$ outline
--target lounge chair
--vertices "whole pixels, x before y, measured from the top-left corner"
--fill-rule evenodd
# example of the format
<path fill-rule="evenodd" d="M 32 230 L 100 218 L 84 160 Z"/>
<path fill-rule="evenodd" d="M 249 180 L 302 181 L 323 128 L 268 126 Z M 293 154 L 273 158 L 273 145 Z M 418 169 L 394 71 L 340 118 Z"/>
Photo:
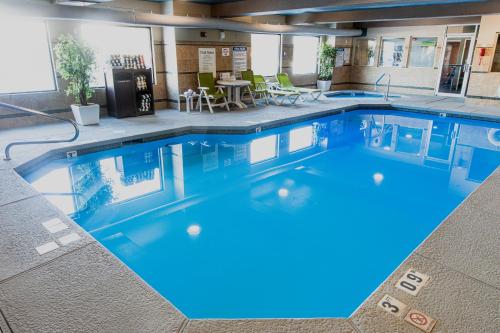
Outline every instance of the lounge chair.
<path fill-rule="evenodd" d="M 318 100 L 318 99 L 322 94 L 322 93 L 321 89 L 313 89 L 309 88 L 295 87 L 291 82 L 288 76 L 288 74 L 284 73 L 279 73 L 275 76 L 279 84 L 281 90 L 288 91 L 293 91 L 297 92 L 301 94 L 309 94 L 313 101 Z M 300 100 L 303 100 L 302 96 Z"/>
<path fill-rule="evenodd" d="M 196 107 L 202 112 L 203 98 L 205 99 L 211 113 L 213 113 L 213 107 L 225 107 L 229 111 L 230 111 L 227 99 L 227 95 L 222 86 L 215 86 L 214 80 L 213 73 L 198 73 L 198 79 L 200 94 Z M 216 103 L 221 100 L 224 102 Z"/>
<path fill-rule="evenodd" d="M 250 81 L 251 83 L 249 87 L 249 91 L 248 90 L 245 92 L 248 92 L 253 103 L 255 106 L 255 100 L 258 99 L 264 99 L 267 105 L 269 104 L 268 100 L 267 87 L 264 80 L 264 86 L 261 85 L 257 86 L 256 84 L 254 75 L 252 70 L 247 70 L 245 71 L 241 71 L 241 74 L 242 80 Z M 243 96 L 245 94 L 244 90 Z"/>
<path fill-rule="evenodd" d="M 276 86 L 268 87 L 264 77 L 261 75 L 254 75 L 254 81 L 257 89 L 261 90 L 265 89 L 267 94 L 271 97 L 272 101 L 277 105 L 283 105 L 287 100 L 290 104 L 294 105 L 299 97 L 300 97 L 300 93 L 295 91 L 291 91 L 279 90 Z"/>

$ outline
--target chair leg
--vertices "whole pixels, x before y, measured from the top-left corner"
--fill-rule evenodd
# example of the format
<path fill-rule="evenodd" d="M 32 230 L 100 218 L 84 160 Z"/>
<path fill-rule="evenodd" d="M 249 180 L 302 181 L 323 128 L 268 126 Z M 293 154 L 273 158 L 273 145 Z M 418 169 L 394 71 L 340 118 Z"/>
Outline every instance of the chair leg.
<path fill-rule="evenodd" d="M 321 95 L 322 93 L 320 92 L 318 93 L 317 94 L 315 97 L 314 93 L 311 93 L 311 95 L 314 101 L 318 100 L 318 99 Z"/>
<path fill-rule="evenodd" d="M 253 95 L 252 91 L 251 91 L 249 86 L 246 86 L 246 90 L 247 90 L 250 96 L 253 106 L 256 107 L 256 104 L 255 99 Z"/>
<path fill-rule="evenodd" d="M 226 97 L 224 96 L 223 98 L 225 106 L 228 112 L 229 111 L 230 111 L 229 105 Z"/>
<path fill-rule="evenodd" d="M 208 107 L 209 107 L 210 113 L 214 113 L 213 110 L 212 106 L 210 102 L 210 99 L 207 95 L 205 96 Z"/>
<path fill-rule="evenodd" d="M 281 100 L 279 95 L 278 97 L 277 95 L 276 102 L 278 106 L 284 105 L 283 104 L 284 102 L 286 97 L 285 96 L 281 96 Z"/>
<path fill-rule="evenodd" d="M 201 95 L 199 95 L 197 101 L 196 105 L 196 109 L 199 109 L 201 113 L 202 110 L 201 109 Z"/>
<path fill-rule="evenodd" d="M 277 99 L 277 96 L 273 94 L 271 94 L 271 97 L 273 101 L 275 104 L 276 105 L 280 105 Z"/>

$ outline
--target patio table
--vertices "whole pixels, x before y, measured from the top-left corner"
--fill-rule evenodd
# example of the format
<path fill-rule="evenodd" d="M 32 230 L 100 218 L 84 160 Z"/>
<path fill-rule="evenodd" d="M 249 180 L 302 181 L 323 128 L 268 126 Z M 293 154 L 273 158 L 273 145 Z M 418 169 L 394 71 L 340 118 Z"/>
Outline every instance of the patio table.
<path fill-rule="evenodd" d="M 245 109 L 248 107 L 241 101 L 240 94 L 240 89 L 245 88 L 249 89 L 251 82 L 244 80 L 217 80 L 217 84 L 222 86 L 227 87 L 228 94 L 227 98 L 228 100 L 228 104 L 233 104 L 241 109 Z M 233 88 L 234 90 L 234 99 L 233 96 Z"/>

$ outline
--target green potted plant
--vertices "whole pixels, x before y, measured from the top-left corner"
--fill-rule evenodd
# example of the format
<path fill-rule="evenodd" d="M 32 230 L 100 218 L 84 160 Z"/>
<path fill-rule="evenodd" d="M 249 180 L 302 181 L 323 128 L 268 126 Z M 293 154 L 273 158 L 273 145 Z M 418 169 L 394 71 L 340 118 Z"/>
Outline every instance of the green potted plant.
<path fill-rule="evenodd" d="M 68 34 L 60 37 L 55 47 L 56 63 L 57 70 L 63 79 L 68 81 L 68 86 L 66 90 L 67 95 L 73 97 L 76 103 L 71 105 L 73 114 L 77 123 L 84 125 L 99 124 L 99 113 L 100 109 L 98 104 L 88 103 L 95 91 L 90 86 L 93 70 L 95 66 L 95 56 L 93 50 Z"/>
<path fill-rule="evenodd" d="M 318 89 L 320 89 L 323 91 L 329 91 L 332 83 L 333 70 L 335 63 L 337 53 L 337 49 L 326 42 L 322 44 L 320 52 L 320 67 L 319 74 L 317 82 Z"/>

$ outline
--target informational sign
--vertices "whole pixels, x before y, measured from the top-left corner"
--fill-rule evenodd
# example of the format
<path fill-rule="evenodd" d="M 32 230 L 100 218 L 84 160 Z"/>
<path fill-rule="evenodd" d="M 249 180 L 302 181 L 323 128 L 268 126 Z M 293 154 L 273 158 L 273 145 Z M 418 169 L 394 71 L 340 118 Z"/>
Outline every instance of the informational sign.
<path fill-rule="evenodd" d="M 222 48 L 222 56 L 225 57 L 230 56 L 230 48 Z"/>
<path fill-rule="evenodd" d="M 337 52 L 335 62 L 335 67 L 342 67 L 344 64 L 344 59 L 345 49 L 343 48 L 337 48 Z"/>
<path fill-rule="evenodd" d="M 201 73 L 205 73 L 212 72 L 215 78 L 216 74 L 216 49 L 214 48 L 199 48 L 199 72 Z"/>
<path fill-rule="evenodd" d="M 386 294 L 378 303 L 377 305 L 383 309 L 387 312 L 397 317 L 403 317 L 406 312 L 406 310 L 408 306 L 402 302 L 391 296 Z"/>
<path fill-rule="evenodd" d="M 420 273 L 412 269 L 409 269 L 397 283 L 396 286 L 399 289 L 411 295 L 416 296 L 422 287 L 429 281 L 430 277 L 426 274 Z"/>
<path fill-rule="evenodd" d="M 343 63 L 343 65 L 350 65 L 351 52 L 351 48 L 344 48 Z"/>
<path fill-rule="evenodd" d="M 240 73 L 238 72 L 243 71 L 247 70 L 247 47 L 233 47 L 232 52 L 233 50 L 233 71 L 235 75 Z"/>
<path fill-rule="evenodd" d="M 436 320 L 421 312 L 417 310 L 413 309 L 411 309 L 407 314 L 404 319 L 406 321 L 416 327 L 424 331 L 425 332 L 431 332 L 436 323 Z"/>

